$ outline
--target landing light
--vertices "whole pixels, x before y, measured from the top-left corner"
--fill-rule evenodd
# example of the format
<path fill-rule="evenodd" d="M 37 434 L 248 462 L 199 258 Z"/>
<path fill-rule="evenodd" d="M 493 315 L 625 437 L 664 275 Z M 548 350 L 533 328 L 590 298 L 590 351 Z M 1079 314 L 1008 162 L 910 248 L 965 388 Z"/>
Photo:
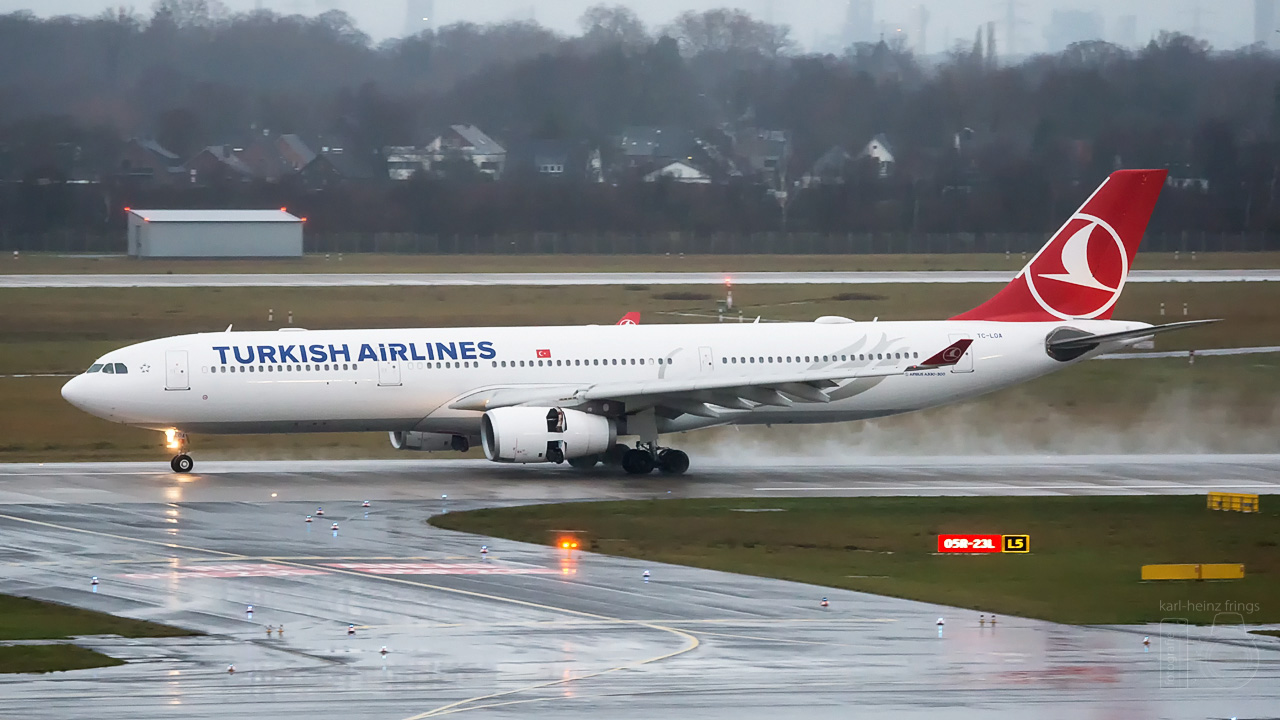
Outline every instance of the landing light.
<path fill-rule="evenodd" d="M 175 450 L 179 449 L 181 445 L 177 438 L 177 431 L 172 429 L 165 430 L 166 447 L 169 449 Z"/>

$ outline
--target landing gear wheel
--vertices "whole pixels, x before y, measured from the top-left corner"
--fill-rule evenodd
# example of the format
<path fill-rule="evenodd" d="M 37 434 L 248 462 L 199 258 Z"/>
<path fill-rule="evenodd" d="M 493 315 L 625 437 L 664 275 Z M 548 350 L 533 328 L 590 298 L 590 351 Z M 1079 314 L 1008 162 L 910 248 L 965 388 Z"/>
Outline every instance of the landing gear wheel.
<path fill-rule="evenodd" d="M 653 456 L 648 450 L 640 449 L 630 449 L 623 455 L 622 462 L 622 467 L 628 474 L 643 475 L 652 472 L 655 466 L 655 461 Z"/>
<path fill-rule="evenodd" d="M 186 454 L 181 454 L 172 458 L 171 463 L 171 467 L 174 472 L 181 473 L 188 473 L 192 471 L 194 463 L 191 457 Z"/>
<path fill-rule="evenodd" d="M 605 464 L 614 466 L 621 465 L 625 456 L 630 450 L 628 446 L 620 443 L 616 443 L 603 455 L 602 460 Z"/>
<path fill-rule="evenodd" d="M 590 469 L 596 466 L 602 457 L 594 454 L 580 457 L 571 458 L 567 461 L 572 468 L 583 470 Z"/>
<path fill-rule="evenodd" d="M 682 451 L 671 449 L 665 449 L 658 452 L 657 463 L 658 468 L 665 474 L 678 475 L 685 473 L 689 467 L 690 461 L 688 455 Z"/>

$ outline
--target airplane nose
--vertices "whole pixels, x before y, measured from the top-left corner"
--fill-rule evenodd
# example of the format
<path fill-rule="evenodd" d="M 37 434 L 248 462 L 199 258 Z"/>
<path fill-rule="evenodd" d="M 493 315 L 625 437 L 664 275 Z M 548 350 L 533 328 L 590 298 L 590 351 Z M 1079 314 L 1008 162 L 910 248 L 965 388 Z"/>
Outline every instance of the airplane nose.
<path fill-rule="evenodd" d="M 87 396 L 86 379 L 83 375 L 79 375 L 66 382 L 61 390 L 61 394 L 66 401 L 79 409 L 86 410 Z"/>

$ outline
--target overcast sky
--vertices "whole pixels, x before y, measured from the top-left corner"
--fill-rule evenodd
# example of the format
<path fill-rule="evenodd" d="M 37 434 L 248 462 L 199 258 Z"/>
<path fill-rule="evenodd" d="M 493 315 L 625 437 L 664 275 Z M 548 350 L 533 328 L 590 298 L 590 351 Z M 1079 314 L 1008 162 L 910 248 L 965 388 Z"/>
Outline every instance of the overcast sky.
<path fill-rule="evenodd" d="M 1102 18 L 1104 39 L 1115 40 L 1121 16 L 1136 16 L 1136 39 L 1142 44 L 1161 29 L 1189 32 L 1196 30 L 1216 48 L 1229 49 L 1253 42 L 1253 0 L 1015 0 L 1024 23 L 1019 29 L 1018 50 L 1041 51 L 1046 50 L 1045 29 L 1054 8 L 1093 11 Z M 607 0 L 607 4 L 631 5 L 650 26 L 660 26 L 685 10 L 701 10 L 726 6 L 741 7 L 760 18 L 791 25 L 793 38 L 807 50 L 828 50 L 838 46 L 835 32 L 843 20 L 847 0 Z M 997 21 L 997 42 L 1004 48 L 1007 0 L 875 0 L 877 23 L 882 23 L 886 34 L 904 31 L 913 47 L 919 34 L 919 8 L 924 7 L 930 15 L 925 34 L 927 52 L 937 52 L 962 39 L 970 43 L 978 23 Z M 488 22 L 529 18 L 562 32 L 577 32 L 577 17 L 597 0 L 435 0 L 437 26 L 459 21 Z M 402 34 L 407 0 L 262 0 L 262 5 L 278 12 L 312 14 L 336 7 L 352 14 L 363 30 L 378 40 Z M 145 15 L 150 13 L 151 0 L 141 2 L 89 0 L 0 0 L 0 13 L 34 8 L 39 15 L 70 14 L 95 15 L 110 6 L 131 5 Z M 222 0 L 233 12 L 253 9 L 256 0 Z"/>

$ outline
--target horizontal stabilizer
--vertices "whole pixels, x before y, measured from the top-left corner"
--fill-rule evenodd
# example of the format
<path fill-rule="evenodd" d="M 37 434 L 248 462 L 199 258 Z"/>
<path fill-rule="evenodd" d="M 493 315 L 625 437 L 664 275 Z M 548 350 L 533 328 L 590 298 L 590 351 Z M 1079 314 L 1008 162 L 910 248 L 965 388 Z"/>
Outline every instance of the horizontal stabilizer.
<path fill-rule="evenodd" d="M 1217 322 L 1219 319 L 1206 319 L 1179 322 L 1162 325 L 1110 333 L 1094 334 L 1047 340 L 1047 346 L 1050 351 L 1088 350 L 1103 343 L 1133 340 L 1167 332 L 1175 331 Z"/>

